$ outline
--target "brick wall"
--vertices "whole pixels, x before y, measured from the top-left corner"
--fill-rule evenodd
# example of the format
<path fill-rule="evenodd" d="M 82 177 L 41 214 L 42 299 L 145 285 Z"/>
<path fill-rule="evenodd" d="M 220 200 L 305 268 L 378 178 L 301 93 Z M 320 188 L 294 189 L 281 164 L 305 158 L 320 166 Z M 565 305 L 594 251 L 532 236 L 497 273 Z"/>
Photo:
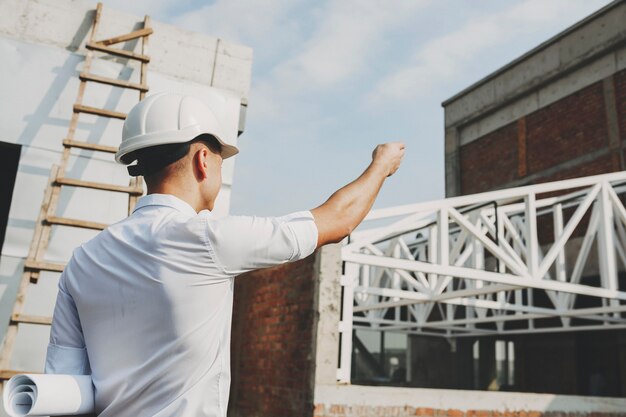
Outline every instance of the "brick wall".
<path fill-rule="evenodd" d="M 482 137 L 460 148 L 461 189 L 463 194 L 470 194 L 493 189 L 516 179 L 518 170 L 518 133 L 517 123 L 512 123 Z"/>
<path fill-rule="evenodd" d="M 597 82 L 488 134 L 460 147 L 459 154 L 461 186 L 462 195 L 521 185 L 552 181 L 617 171 L 622 169 L 626 153 L 620 157 L 620 150 L 610 143 L 610 131 L 611 118 L 608 112 L 615 112 L 617 119 L 617 134 L 622 143 L 626 143 L 626 70 L 622 70 L 603 81 Z M 607 94 L 606 83 L 610 83 L 614 91 L 614 106 L 612 96 Z"/>
<path fill-rule="evenodd" d="M 602 83 L 598 82 L 587 87 L 555 103 L 530 114 L 526 117 L 527 131 L 527 142 L 528 174 L 534 174 L 608 146 L 607 123 L 604 103 Z"/>
<path fill-rule="evenodd" d="M 235 287 L 232 338 L 232 378 L 229 417 L 282 416 L 312 416 L 313 404 L 313 386 L 314 296 L 316 289 L 315 265 L 317 252 L 305 259 L 273 268 L 251 272 L 236 278 Z"/>

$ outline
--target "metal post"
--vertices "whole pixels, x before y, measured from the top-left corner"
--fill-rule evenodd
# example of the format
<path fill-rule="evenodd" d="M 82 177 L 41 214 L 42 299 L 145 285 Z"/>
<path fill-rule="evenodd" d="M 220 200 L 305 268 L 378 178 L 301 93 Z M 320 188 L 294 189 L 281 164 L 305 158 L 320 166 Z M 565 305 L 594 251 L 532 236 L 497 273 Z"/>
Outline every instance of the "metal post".
<path fill-rule="evenodd" d="M 600 215 L 598 233 L 598 248 L 600 275 L 603 287 L 617 291 L 618 285 L 616 257 L 614 243 L 613 212 L 608 190 L 609 184 L 604 182 L 598 196 L 599 210 Z M 610 302 L 611 306 L 619 306 L 619 301 L 611 298 Z M 619 313 L 614 313 L 614 317 L 619 317 Z"/>
<path fill-rule="evenodd" d="M 535 279 L 540 279 L 543 277 L 538 277 L 537 273 L 539 265 L 539 246 L 537 233 L 536 210 L 536 198 L 534 193 L 529 193 L 525 199 L 525 210 L 526 232 L 525 230 L 527 252 L 528 254 L 527 264 L 531 277 Z"/>
<path fill-rule="evenodd" d="M 353 317 L 354 289 L 358 278 L 359 265 L 352 263 L 346 263 L 345 274 L 341 278 L 341 284 L 344 288 L 343 295 L 343 304 L 342 315 L 339 327 L 341 345 L 340 360 L 340 365 L 337 374 L 337 378 L 339 382 L 346 383 L 350 383 L 351 373 L 352 347 Z"/>

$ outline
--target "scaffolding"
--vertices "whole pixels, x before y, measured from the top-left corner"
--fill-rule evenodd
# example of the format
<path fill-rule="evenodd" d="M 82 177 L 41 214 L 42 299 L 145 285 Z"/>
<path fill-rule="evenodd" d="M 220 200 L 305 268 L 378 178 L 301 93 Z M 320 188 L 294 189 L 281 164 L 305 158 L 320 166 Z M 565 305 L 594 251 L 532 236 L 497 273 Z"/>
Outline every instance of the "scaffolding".
<path fill-rule="evenodd" d="M 343 292 L 342 317 L 339 326 L 341 346 L 338 381 L 350 382 L 353 330 L 360 329 L 397 332 L 451 338 L 528 333 L 618 329 L 626 329 L 626 293 L 619 279 L 619 273 L 626 270 L 626 171 L 489 192 L 372 211 L 366 219 L 366 227 L 358 229 L 341 249 L 344 266 L 341 282 Z M 387 224 L 377 227 L 367 227 L 375 222 Z"/>

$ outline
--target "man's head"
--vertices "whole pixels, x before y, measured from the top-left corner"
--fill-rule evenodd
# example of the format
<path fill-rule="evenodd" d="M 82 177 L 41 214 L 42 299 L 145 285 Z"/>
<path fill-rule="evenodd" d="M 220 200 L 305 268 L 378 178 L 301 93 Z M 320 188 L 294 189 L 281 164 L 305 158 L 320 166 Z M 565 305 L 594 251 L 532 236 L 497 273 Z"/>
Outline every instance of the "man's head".
<path fill-rule="evenodd" d="M 212 135 L 201 135 L 188 142 L 177 144 L 168 144 L 142 149 L 136 152 L 137 164 L 133 167 L 139 167 L 144 178 L 148 189 L 148 194 L 157 193 L 184 194 L 195 201 L 196 208 L 212 210 L 221 186 L 222 146 Z"/>
<path fill-rule="evenodd" d="M 172 93 L 159 93 L 148 97 L 137 104 L 129 113 L 124 123 L 122 141 L 116 156 L 117 161 L 127 165 L 137 161 L 137 163 L 128 167 L 129 174 L 135 176 L 141 175 L 145 177 L 149 193 L 168 193 L 183 197 L 197 209 L 212 209 L 221 184 L 221 168 L 222 160 L 239 153 L 237 147 L 223 139 L 228 136 L 221 125 L 222 121 L 217 115 L 222 113 L 223 109 L 218 104 L 212 108 L 196 98 Z M 218 99 L 220 93 L 215 93 Z"/>

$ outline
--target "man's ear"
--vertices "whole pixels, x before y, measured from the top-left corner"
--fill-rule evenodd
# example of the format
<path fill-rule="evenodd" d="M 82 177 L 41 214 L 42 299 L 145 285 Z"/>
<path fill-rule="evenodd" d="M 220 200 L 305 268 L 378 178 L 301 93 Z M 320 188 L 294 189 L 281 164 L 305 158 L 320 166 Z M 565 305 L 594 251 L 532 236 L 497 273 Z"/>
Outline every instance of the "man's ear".
<path fill-rule="evenodd" d="M 208 176 L 208 163 L 209 165 L 208 156 L 208 149 L 205 147 L 201 147 L 194 155 L 193 166 L 194 164 L 194 169 L 199 180 L 205 180 Z"/>

